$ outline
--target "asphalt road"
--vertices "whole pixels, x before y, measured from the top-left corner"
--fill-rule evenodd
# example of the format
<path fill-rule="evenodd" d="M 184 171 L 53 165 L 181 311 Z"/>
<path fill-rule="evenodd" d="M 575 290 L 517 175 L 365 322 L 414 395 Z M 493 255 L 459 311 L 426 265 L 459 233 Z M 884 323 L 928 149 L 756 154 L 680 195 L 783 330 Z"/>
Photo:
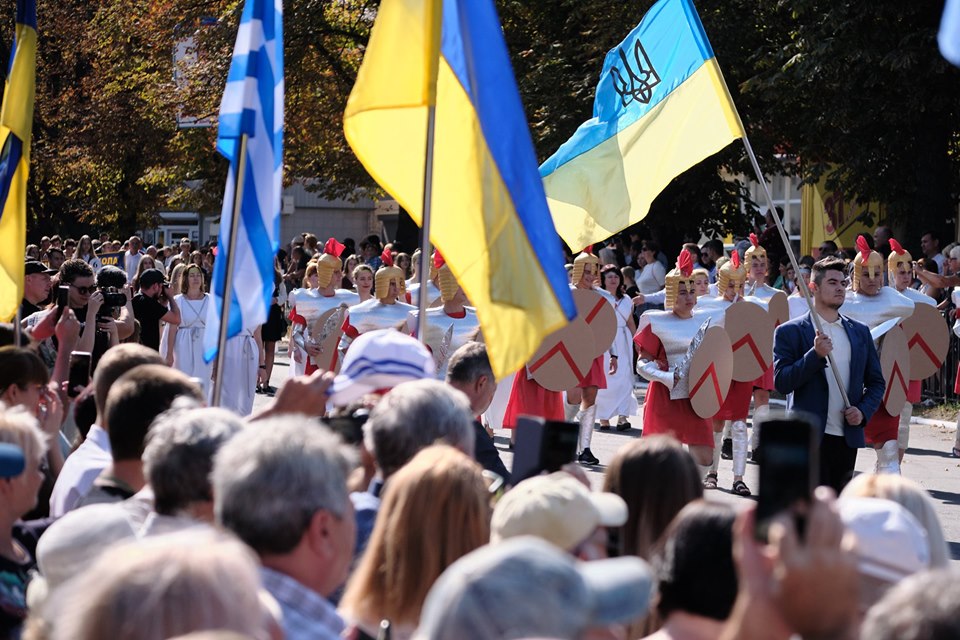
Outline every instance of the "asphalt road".
<path fill-rule="evenodd" d="M 950 455 L 955 432 L 951 426 L 914 423 L 911 428 L 910 445 L 902 466 L 902 474 L 918 482 L 929 492 L 935 503 L 954 561 L 960 562 L 960 460 Z M 634 416 L 630 420 L 634 428 L 627 432 L 594 432 L 591 449 L 601 462 L 598 466 L 584 468 L 594 488 L 599 489 L 602 485 L 605 468 L 620 447 L 630 439 L 640 437 L 641 416 Z M 731 460 L 721 460 L 719 471 L 719 490 L 707 492 L 707 499 L 727 502 L 736 506 L 746 504 L 746 498 L 733 494 L 730 489 L 733 478 Z M 289 376 L 289 362 L 286 357 L 285 349 L 280 347 L 271 381 L 272 386 L 277 387 Z M 509 431 L 501 430 L 495 433 L 495 442 L 507 467 L 512 465 L 512 454 L 509 448 Z M 877 457 L 872 450 L 864 449 L 859 452 L 856 468 L 861 472 L 872 472 Z M 748 462 L 745 481 L 755 494 L 758 489 L 757 466 Z M 269 400 L 266 396 L 256 395 L 255 407 L 261 406 Z"/>

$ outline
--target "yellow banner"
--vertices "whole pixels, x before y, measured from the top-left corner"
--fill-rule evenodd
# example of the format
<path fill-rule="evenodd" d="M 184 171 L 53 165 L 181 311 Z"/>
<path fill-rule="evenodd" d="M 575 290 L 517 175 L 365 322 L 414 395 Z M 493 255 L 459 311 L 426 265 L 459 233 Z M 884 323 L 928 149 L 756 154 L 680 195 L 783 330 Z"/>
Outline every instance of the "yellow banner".
<path fill-rule="evenodd" d="M 801 191 L 801 211 L 802 215 L 801 236 L 801 254 L 806 255 L 813 255 L 813 249 L 818 248 L 823 241 L 832 240 L 841 248 L 854 247 L 857 236 L 862 233 L 872 235 L 875 228 L 886 221 L 886 207 L 877 202 L 858 204 L 855 195 L 848 196 L 839 190 L 827 190 L 825 175 L 817 185 L 803 185 Z"/>

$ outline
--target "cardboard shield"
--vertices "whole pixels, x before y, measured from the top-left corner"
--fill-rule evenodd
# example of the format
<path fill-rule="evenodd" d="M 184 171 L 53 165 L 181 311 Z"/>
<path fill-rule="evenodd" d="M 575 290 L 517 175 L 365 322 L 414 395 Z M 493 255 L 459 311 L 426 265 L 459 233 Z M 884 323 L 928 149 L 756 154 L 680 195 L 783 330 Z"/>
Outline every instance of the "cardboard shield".
<path fill-rule="evenodd" d="M 689 375 L 690 402 L 695 413 L 702 418 L 709 418 L 715 415 L 721 407 L 730 388 L 734 366 L 731 342 L 726 332 L 720 326 L 711 326 L 707 330 L 699 347 L 694 354 L 690 362 Z"/>
<path fill-rule="evenodd" d="M 906 402 L 910 377 L 910 352 L 905 334 L 901 327 L 897 326 L 885 334 L 880 345 L 880 360 L 882 372 L 886 385 L 883 400 L 883 407 L 892 415 L 899 415 Z"/>
<path fill-rule="evenodd" d="M 910 354 L 910 380 L 922 380 L 936 373 L 941 367 L 949 349 L 950 339 L 947 323 L 935 307 L 927 304 L 916 304 L 913 314 L 902 323 L 902 328 L 905 334 Z"/>
<path fill-rule="evenodd" d="M 730 339 L 733 353 L 733 380 L 742 382 L 757 380 L 773 363 L 773 345 L 774 323 L 772 315 L 760 306 L 751 302 L 741 301 L 729 306 L 725 314 L 724 326 Z"/>
<path fill-rule="evenodd" d="M 318 357 L 311 357 L 311 361 L 322 371 L 330 371 L 339 372 L 340 362 L 338 355 L 338 347 L 342 333 L 342 328 L 346 313 L 346 305 L 342 304 L 325 312 L 316 319 L 311 327 L 311 335 L 322 351 Z"/>
<path fill-rule="evenodd" d="M 768 306 L 768 312 L 774 323 L 774 329 L 790 319 L 790 313 L 788 299 L 785 293 L 781 291 L 775 294 L 769 299 Z"/>
<path fill-rule="evenodd" d="M 563 391 L 575 387 L 588 373 L 597 354 L 594 342 L 594 335 L 589 326 L 578 318 L 563 328 L 547 336 L 529 362 L 528 367 L 531 375 L 538 384 L 551 391 Z"/>
<path fill-rule="evenodd" d="M 593 332 L 593 344 L 594 350 L 593 357 L 597 357 L 609 349 L 615 338 L 617 326 L 615 311 L 605 298 L 595 291 L 583 289 L 573 289 L 573 295 L 577 310 L 577 319 L 583 321 Z"/>

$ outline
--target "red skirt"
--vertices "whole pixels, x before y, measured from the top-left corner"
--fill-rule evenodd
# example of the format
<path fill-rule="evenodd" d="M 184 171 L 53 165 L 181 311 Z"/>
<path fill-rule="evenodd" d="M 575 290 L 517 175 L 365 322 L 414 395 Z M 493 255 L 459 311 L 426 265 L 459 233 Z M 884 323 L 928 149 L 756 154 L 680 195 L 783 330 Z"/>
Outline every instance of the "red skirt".
<path fill-rule="evenodd" d="M 693 410 L 689 399 L 671 399 L 668 388 L 658 382 L 649 382 L 643 407 L 643 436 L 662 434 L 670 435 L 686 445 L 714 446 L 712 421 L 698 416 Z M 660 341 L 647 326 L 640 333 L 635 340 L 639 347 L 659 360 L 665 358 L 665 352 Z"/>
<path fill-rule="evenodd" d="M 922 381 L 918 380 L 914 381 L 910 381 L 908 389 L 907 400 L 910 404 L 919 403 L 921 399 Z"/>
<path fill-rule="evenodd" d="M 956 373 L 954 390 L 955 394 L 960 394 L 960 364 L 958 364 L 957 375 Z"/>
<path fill-rule="evenodd" d="M 745 420 L 749 413 L 749 408 L 754 386 L 754 381 L 741 382 L 734 381 L 731 385 L 730 389 L 724 403 L 714 418 L 721 420 Z"/>
<path fill-rule="evenodd" d="M 599 389 L 607 389 L 606 378 L 604 368 L 604 359 L 602 354 L 595 358 L 589 370 L 577 386 L 577 388 L 583 388 L 593 386 Z"/>
<path fill-rule="evenodd" d="M 752 382 L 752 387 L 755 388 L 770 391 L 775 390 L 774 381 L 774 370 L 772 365 L 758 378 Z"/>
<path fill-rule="evenodd" d="M 521 369 L 515 376 L 502 424 L 504 429 L 514 429 L 519 415 L 529 415 L 538 416 L 548 420 L 562 421 L 565 419 L 562 392 L 556 392 L 545 389 L 532 378 L 528 379 L 525 369 Z"/>
<path fill-rule="evenodd" d="M 888 413 L 885 407 L 880 406 L 865 427 L 865 439 L 867 444 L 872 445 L 881 445 L 885 442 L 898 439 L 899 419 L 899 415 L 892 415 Z"/>

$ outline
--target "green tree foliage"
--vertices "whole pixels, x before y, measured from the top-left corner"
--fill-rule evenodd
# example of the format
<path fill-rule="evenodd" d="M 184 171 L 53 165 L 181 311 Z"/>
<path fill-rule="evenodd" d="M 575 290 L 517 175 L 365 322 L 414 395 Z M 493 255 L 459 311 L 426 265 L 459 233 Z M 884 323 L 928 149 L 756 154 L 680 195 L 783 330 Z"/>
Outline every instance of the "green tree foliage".
<path fill-rule="evenodd" d="M 700 0 L 697 6 L 731 91 L 765 171 L 795 173 L 813 181 L 830 166 L 841 167 L 832 178 L 837 185 L 868 200 L 883 200 L 896 215 L 931 225 L 953 215 L 958 186 L 957 139 L 958 72 L 939 57 L 934 41 L 942 0 L 847 0 L 797 0 L 763 3 L 752 0 Z M 214 151 L 215 129 L 177 129 L 176 114 L 211 116 L 217 112 L 242 6 L 241 0 L 38 0 L 40 54 L 30 204 L 38 224 L 69 230 L 71 221 L 119 230 L 150 223 L 153 213 L 166 209 L 218 210 L 226 164 Z M 325 196 L 342 197 L 375 186 L 349 150 L 342 133 L 342 117 L 379 0 L 289 0 L 285 3 L 286 129 L 286 179 L 313 178 Z M 653 0 L 497 0 L 497 4 L 538 156 L 544 160 L 591 114 L 594 92 L 604 55 L 637 24 Z M 666 244 L 697 237 L 701 229 L 716 233 L 745 232 L 753 221 L 742 213 L 743 184 L 720 178 L 724 175 L 751 175 L 741 144 L 735 143 L 677 178 L 654 203 L 645 224 Z M 173 44 L 192 36 L 200 55 L 179 86 L 174 82 Z"/>

